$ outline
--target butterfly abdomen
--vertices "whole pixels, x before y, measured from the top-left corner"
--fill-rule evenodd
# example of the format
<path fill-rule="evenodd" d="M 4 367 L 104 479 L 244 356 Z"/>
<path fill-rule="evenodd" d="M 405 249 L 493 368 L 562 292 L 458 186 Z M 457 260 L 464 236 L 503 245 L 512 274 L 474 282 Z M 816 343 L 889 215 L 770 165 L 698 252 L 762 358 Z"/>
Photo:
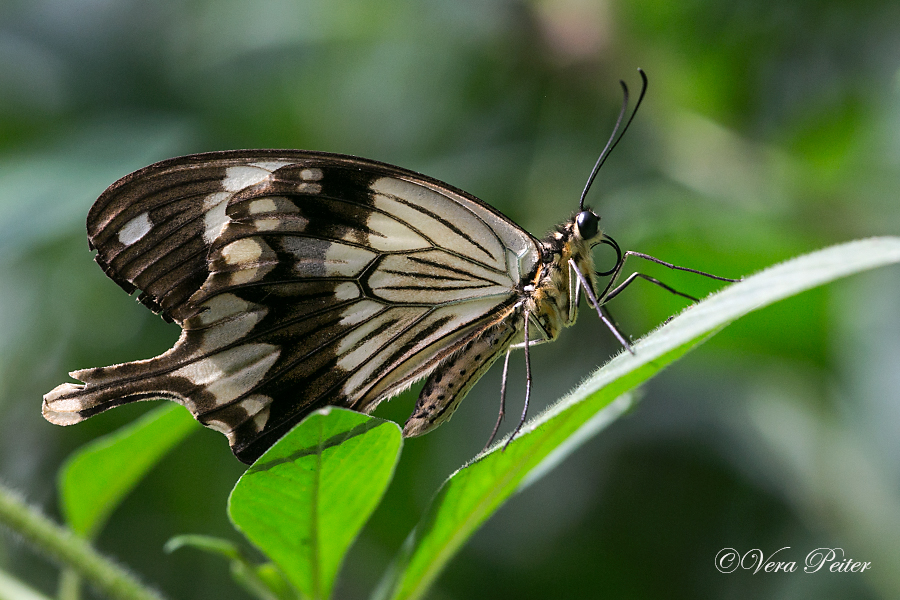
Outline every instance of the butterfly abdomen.
<path fill-rule="evenodd" d="M 403 434 L 407 437 L 418 436 L 428 432 L 448 420 L 473 386 L 501 355 L 506 352 L 519 330 L 508 320 L 489 329 L 468 344 L 460 351 L 452 355 L 435 369 L 426 380 L 425 384 L 421 391 L 414 411 L 404 425 Z"/>

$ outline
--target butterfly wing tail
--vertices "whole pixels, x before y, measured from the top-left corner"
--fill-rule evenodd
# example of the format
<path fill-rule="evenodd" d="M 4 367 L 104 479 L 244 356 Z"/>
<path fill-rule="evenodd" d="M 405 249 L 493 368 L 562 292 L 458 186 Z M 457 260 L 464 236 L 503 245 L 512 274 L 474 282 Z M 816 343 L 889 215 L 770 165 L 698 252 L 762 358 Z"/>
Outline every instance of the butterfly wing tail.
<path fill-rule="evenodd" d="M 94 415 L 120 405 L 141 400 L 166 399 L 185 404 L 185 397 L 171 386 L 164 376 L 151 372 L 149 376 L 136 376 L 136 365 L 146 365 L 149 361 L 139 361 L 135 363 L 127 363 L 113 366 L 82 370 L 71 373 L 72 377 L 84 382 L 83 384 L 64 383 L 56 387 L 44 396 L 42 407 L 42 413 L 45 419 L 57 425 L 71 425 L 82 421 Z"/>
<path fill-rule="evenodd" d="M 183 405 L 204 425 L 225 434 L 234 452 L 242 451 L 243 446 L 257 437 L 269 418 L 269 406 L 273 399 L 257 389 L 266 374 L 279 357 L 278 346 L 262 343 L 251 343 L 229 347 L 227 342 L 233 337 L 213 328 L 185 330 L 175 347 L 155 358 L 111 366 L 81 370 L 69 374 L 83 384 L 66 383 L 58 386 L 44 396 L 42 411 L 44 418 L 57 425 L 70 425 L 122 404 L 145 400 L 167 399 Z M 188 326 L 199 325 L 204 318 L 207 323 L 219 313 L 208 311 L 195 322 L 189 321 Z"/>

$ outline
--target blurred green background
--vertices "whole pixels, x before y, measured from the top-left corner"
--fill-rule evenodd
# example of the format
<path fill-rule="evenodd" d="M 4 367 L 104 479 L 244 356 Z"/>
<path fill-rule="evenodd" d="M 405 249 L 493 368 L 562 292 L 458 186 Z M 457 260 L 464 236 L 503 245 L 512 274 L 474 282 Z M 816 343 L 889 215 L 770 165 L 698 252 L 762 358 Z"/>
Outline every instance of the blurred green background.
<path fill-rule="evenodd" d="M 40 417 L 41 395 L 66 379 L 69 370 L 151 357 L 169 348 L 179 333 L 125 294 L 91 262 L 83 221 L 92 202 L 110 182 L 154 161 L 187 153 L 235 148 L 304 148 L 360 155 L 417 170 L 473 192 L 538 236 L 569 216 L 619 109 L 621 77 L 638 89 L 637 66 L 650 75 L 649 94 L 636 121 L 597 179 L 588 202 L 603 216 L 602 226 L 625 247 L 726 276 L 739 276 L 797 254 L 856 237 L 900 233 L 900 8 L 895 0 L 718 1 L 470 0 L 196 1 L 4 0 L 0 13 L 0 478 L 56 516 L 55 472 L 72 449 L 133 419 L 152 405 L 123 407 L 67 429 L 50 425 Z M 644 388 L 643 402 L 545 478 L 511 501 L 476 535 L 440 578 L 431 598 L 898 598 L 900 593 L 900 274 L 896 266 L 840 282 L 761 311 L 731 326 Z M 226 496 L 242 470 L 221 435 L 204 429 L 175 450 L 116 512 L 97 545 L 174 598 L 243 598 L 221 560 L 186 549 L 167 556 L 161 546 L 176 533 L 205 533 L 239 539 L 224 515 Z M 336 597 L 364 599 L 444 478 L 483 447 L 497 412 L 500 369 L 496 366 L 470 395 L 450 424 L 408 443 L 392 488 L 345 563 Z M 534 348 L 536 404 L 558 398 L 618 349 L 596 317 L 584 310 L 578 324 L 553 344 Z M 798 562 L 818 547 L 842 547 L 849 557 L 874 563 L 866 574 L 717 572 L 713 559 L 723 547 L 772 553 L 786 545 L 781 555 Z M 625 331 L 639 337 L 686 303 L 640 281 L 609 306 Z M 0 566 L 51 594 L 57 570 L 9 535 L 1 535 Z M 632 265 L 696 296 L 717 288 L 708 280 L 636 263 Z M 403 421 L 413 407 L 414 393 L 380 407 L 378 414 Z M 511 377 L 511 414 L 518 411 L 525 371 L 518 356 Z"/>

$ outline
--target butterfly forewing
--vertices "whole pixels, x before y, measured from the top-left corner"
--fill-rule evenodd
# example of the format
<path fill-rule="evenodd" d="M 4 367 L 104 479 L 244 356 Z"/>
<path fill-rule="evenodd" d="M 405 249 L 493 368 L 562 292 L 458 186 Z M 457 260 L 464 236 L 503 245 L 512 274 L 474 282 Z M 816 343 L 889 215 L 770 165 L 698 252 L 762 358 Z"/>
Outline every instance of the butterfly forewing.
<path fill-rule="evenodd" d="M 96 202 L 89 213 L 87 223 L 90 246 L 98 250 L 96 260 L 108 275 L 130 293 L 137 289 L 143 290 L 141 301 L 169 320 L 181 321 L 190 315 L 192 308 L 184 305 L 207 277 L 207 256 L 212 243 L 225 223 L 226 202 L 232 194 L 225 189 L 229 164 L 235 164 L 234 160 L 198 162 L 187 157 L 153 165 L 132 174 L 113 184 Z M 261 175 L 269 174 L 259 169 Z"/>
<path fill-rule="evenodd" d="M 330 154 L 295 151 L 244 151 L 207 154 L 164 161 L 128 176 L 106 191 L 89 214 L 89 240 L 106 272 L 126 290 L 141 289 L 143 302 L 184 327 L 175 348 L 155 359 L 74 373 L 86 386 L 62 385 L 45 397 L 45 416 L 54 422 L 71 423 L 126 401 L 164 397 L 184 403 L 200 421 L 226 434 L 237 456 L 250 463 L 309 411 L 329 403 L 366 411 L 429 373 L 454 354 L 463 356 L 482 339 L 500 340 L 491 346 L 495 355 L 509 346 L 521 279 L 534 275 L 540 256 L 537 241 L 498 212 L 464 192 L 412 172 L 376 162 Z M 469 388 L 462 386 L 443 400 L 448 415 Z"/>

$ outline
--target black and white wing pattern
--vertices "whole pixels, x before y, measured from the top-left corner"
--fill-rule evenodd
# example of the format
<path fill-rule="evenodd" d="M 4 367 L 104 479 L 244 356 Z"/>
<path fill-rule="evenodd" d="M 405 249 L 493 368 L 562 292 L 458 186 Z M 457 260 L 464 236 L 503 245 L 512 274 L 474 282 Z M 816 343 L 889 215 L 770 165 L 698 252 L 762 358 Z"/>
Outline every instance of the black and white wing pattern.
<path fill-rule="evenodd" d="M 131 174 L 111 186 L 96 202 L 88 217 L 89 241 L 103 270 L 129 293 L 141 289 L 140 301 L 184 329 L 174 348 L 153 359 L 71 373 L 85 385 L 63 384 L 44 396 L 44 416 L 53 423 L 72 424 L 111 407 L 138 400 L 167 398 L 184 404 L 199 421 L 226 434 L 237 458 L 250 463 L 311 410 L 330 404 L 366 411 L 431 373 L 404 433 L 421 434 L 447 419 L 476 379 L 511 345 L 522 339 L 521 286 L 534 277 L 541 259 L 539 242 L 494 209 L 469 194 L 419 174 L 375 161 L 317 152 L 260 150 L 209 153 L 167 160 Z"/>

